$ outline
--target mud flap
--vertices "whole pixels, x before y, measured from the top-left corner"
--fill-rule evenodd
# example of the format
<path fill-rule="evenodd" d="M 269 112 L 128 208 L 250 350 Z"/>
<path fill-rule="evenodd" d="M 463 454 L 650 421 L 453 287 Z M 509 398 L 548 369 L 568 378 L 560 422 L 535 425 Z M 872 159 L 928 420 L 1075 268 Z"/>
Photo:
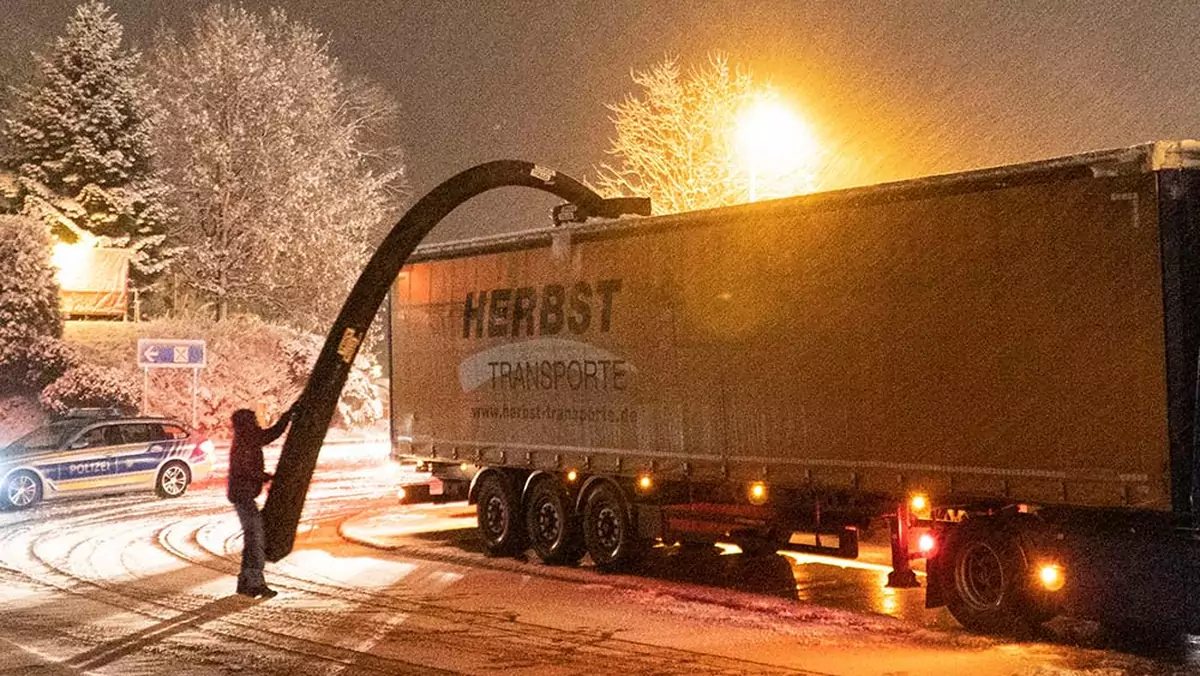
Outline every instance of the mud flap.
<path fill-rule="evenodd" d="M 944 580 L 947 573 L 945 556 L 941 550 L 933 556 L 926 559 L 925 607 L 931 609 L 947 605 L 948 599 L 944 589 Z"/>
<path fill-rule="evenodd" d="M 299 401 L 300 407 L 286 438 L 263 511 L 267 559 L 276 562 L 292 551 L 303 506 L 320 450 L 358 348 L 397 275 L 412 252 L 433 227 L 460 204 L 481 193 L 498 187 L 523 186 L 545 191 L 578 205 L 584 214 L 617 217 L 623 212 L 649 211 L 649 201 L 629 203 L 608 202 L 576 180 L 547 168 L 521 161 L 501 160 L 475 166 L 445 181 L 416 203 L 395 225 L 360 275 L 331 329 Z"/>

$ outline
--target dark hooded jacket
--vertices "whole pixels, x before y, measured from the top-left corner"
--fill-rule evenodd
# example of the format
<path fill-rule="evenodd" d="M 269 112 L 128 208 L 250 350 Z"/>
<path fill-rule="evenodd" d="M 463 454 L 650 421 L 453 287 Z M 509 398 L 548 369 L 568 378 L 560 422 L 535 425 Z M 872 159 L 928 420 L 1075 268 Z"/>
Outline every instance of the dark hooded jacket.
<path fill-rule="evenodd" d="M 229 469 L 227 483 L 227 496 L 230 502 L 252 501 L 259 495 L 265 482 L 272 477 L 265 473 L 263 447 L 277 439 L 285 430 L 292 416 L 290 409 L 271 428 L 263 429 L 259 427 L 254 412 L 247 409 L 242 409 L 235 412 L 232 417 L 234 433 L 229 458 Z"/>

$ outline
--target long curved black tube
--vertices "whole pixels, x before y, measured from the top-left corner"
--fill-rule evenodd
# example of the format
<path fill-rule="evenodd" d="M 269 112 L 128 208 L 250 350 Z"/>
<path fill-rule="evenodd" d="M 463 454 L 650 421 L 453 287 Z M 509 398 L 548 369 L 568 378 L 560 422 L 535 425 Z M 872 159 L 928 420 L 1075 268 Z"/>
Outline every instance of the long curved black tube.
<path fill-rule="evenodd" d="M 602 213 L 604 201 L 599 195 L 569 176 L 526 162 L 511 160 L 500 160 L 479 165 L 458 174 L 437 186 L 405 213 L 374 254 L 354 286 L 329 334 L 300 399 L 301 405 L 288 432 L 263 512 L 267 560 L 278 561 L 292 551 L 301 513 L 320 449 L 358 347 L 399 271 L 413 251 L 434 226 L 459 205 L 484 192 L 498 187 L 523 186 L 551 193 L 594 213 Z"/>

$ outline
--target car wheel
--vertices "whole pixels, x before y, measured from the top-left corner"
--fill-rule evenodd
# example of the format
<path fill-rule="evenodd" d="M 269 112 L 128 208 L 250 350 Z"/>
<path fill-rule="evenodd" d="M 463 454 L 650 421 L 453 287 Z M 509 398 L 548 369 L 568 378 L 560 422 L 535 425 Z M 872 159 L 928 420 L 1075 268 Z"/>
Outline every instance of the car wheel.
<path fill-rule="evenodd" d="M 189 468 L 182 462 L 170 462 L 160 470 L 156 481 L 156 494 L 164 498 L 174 498 L 182 496 L 186 491 L 190 483 L 191 478 Z"/>
<path fill-rule="evenodd" d="M 523 519 L 521 517 L 520 499 L 508 478 L 496 471 L 482 477 L 476 488 L 477 516 L 478 530 L 486 553 L 491 556 L 517 555 L 525 550 L 525 536 Z"/>
<path fill-rule="evenodd" d="M 557 479 L 549 476 L 537 481 L 530 489 L 526 499 L 526 529 L 532 548 L 543 562 L 553 565 L 571 565 L 579 562 L 585 552 L 581 530 L 567 493 Z"/>
<path fill-rule="evenodd" d="M 37 504 L 42 499 L 43 491 L 41 481 L 35 474 L 25 471 L 13 473 L 5 482 L 3 488 L 3 493 L 0 499 L 6 507 L 17 509 L 27 509 Z"/>

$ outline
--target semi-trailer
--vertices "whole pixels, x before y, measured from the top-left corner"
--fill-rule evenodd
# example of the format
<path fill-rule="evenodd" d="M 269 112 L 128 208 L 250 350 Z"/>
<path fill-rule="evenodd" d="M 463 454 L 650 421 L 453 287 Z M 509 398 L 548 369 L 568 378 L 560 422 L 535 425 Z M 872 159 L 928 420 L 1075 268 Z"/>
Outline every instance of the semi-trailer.
<path fill-rule="evenodd" d="M 586 555 L 602 570 L 629 568 L 652 543 L 734 542 L 750 555 L 797 548 L 854 558 L 860 531 L 875 522 L 888 524 L 895 586 L 916 585 L 911 562 L 924 558 L 926 605 L 947 607 L 966 628 L 992 632 L 1034 625 L 1060 613 L 1103 620 L 1136 631 L 1200 631 L 1197 528 L 1197 354 L 1200 349 L 1200 143 L 1169 141 L 1015 165 L 672 215 L 564 223 L 524 232 L 421 246 L 396 278 L 389 306 L 393 455 L 416 459 L 434 475 L 428 490 L 477 504 L 479 535 L 493 556 L 533 550 L 547 564 L 575 564 Z"/>

